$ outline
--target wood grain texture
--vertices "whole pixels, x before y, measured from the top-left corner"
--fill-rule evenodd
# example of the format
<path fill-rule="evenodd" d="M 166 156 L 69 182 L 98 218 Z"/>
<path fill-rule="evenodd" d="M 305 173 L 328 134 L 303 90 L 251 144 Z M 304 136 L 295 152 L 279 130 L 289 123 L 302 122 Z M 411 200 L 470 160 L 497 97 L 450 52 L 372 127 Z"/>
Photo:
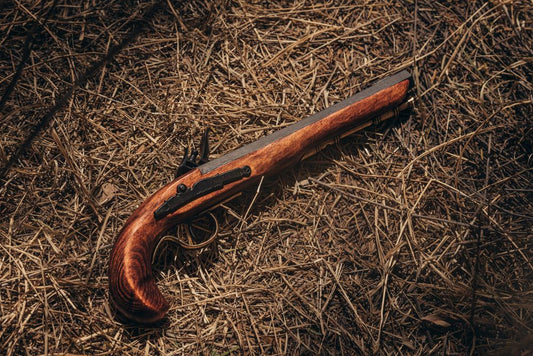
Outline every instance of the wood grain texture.
<path fill-rule="evenodd" d="M 303 158 L 323 147 L 325 142 L 329 141 L 356 127 L 382 113 L 393 109 L 406 101 L 411 82 L 410 75 L 405 71 L 381 81 L 368 89 L 362 99 L 354 101 L 349 98 L 339 105 L 334 106 L 335 110 L 328 109 L 315 120 L 310 120 L 296 130 L 285 130 L 286 134 L 274 136 L 273 140 L 265 139 L 261 145 L 247 145 L 254 149 L 240 150 L 239 155 L 224 156 L 209 163 L 210 167 L 202 173 L 202 167 L 193 170 L 166 185 L 145 201 L 126 222 L 115 243 L 110 256 L 109 273 L 110 297 L 116 309 L 129 320 L 140 323 L 154 323 L 164 318 L 170 306 L 157 287 L 152 274 L 151 259 L 154 249 L 164 231 L 233 195 L 247 186 L 255 183 L 263 176 L 277 173 L 292 166 Z M 189 187 L 198 181 L 246 165 L 253 171 L 249 177 L 227 185 L 222 189 L 199 198 L 161 219 L 156 221 L 152 213 L 168 199 L 175 195 L 178 184 L 184 184 Z"/>

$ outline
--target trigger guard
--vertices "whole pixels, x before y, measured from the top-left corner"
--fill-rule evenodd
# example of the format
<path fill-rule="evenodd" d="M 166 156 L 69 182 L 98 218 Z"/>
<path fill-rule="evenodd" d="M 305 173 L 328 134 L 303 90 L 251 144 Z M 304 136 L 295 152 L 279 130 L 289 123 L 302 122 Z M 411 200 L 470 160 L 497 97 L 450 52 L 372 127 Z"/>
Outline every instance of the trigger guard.
<path fill-rule="evenodd" d="M 190 250 L 194 250 L 203 248 L 207 246 L 213 242 L 218 236 L 219 225 L 218 221 L 212 212 L 207 212 L 203 215 L 209 215 L 213 221 L 215 226 L 215 231 L 211 234 L 209 238 L 197 244 L 193 243 L 189 243 L 175 236 L 166 235 L 159 240 L 156 246 L 152 255 L 152 263 L 155 263 L 156 256 L 159 251 L 161 244 L 166 241 L 170 241 L 179 244 L 183 249 Z M 192 229 L 192 223 L 186 223 L 185 231 L 190 242 L 194 240 L 196 236 Z"/>
<path fill-rule="evenodd" d="M 209 238 L 197 244 L 193 243 L 188 243 L 178 238 L 177 240 L 179 245 L 184 249 L 191 250 L 200 249 L 207 246 L 213 242 L 218 236 L 219 225 L 218 221 L 212 212 L 207 212 L 206 215 L 209 215 L 213 221 L 215 226 L 215 230 Z M 188 235 L 190 241 L 194 240 L 196 236 L 192 229 L 192 224 L 187 223 L 187 227 L 186 231 Z"/>

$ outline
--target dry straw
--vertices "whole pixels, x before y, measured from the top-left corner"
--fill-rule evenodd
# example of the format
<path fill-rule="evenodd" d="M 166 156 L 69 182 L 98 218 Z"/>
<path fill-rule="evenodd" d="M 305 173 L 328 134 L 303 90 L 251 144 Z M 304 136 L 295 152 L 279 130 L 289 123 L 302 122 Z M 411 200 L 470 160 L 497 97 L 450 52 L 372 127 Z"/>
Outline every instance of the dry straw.
<path fill-rule="evenodd" d="M 0 6 L 0 166 L 6 169 L 0 188 L 0 353 L 5 355 L 96 354 L 214 354 L 525 354 L 532 349 L 532 193 L 532 10 L 531 1 L 169 1 L 155 4 L 139 1 L 56 1 L 16 1 Z M 212 128 L 212 153 L 219 156 L 347 97 L 370 82 L 407 67 L 415 78 L 416 109 L 409 115 L 346 139 L 279 176 L 273 177 L 217 211 L 221 227 L 219 242 L 199 252 L 186 252 L 166 242 L 156 265 L 158 284 L 173 303 L 167 323 L 150 329 L 119 323 L 108 305 L 106 266 L 111 246 L 125 220 L 144 199 L 171 179 L 185 147 L 195 146 L 204 128 Z"/>

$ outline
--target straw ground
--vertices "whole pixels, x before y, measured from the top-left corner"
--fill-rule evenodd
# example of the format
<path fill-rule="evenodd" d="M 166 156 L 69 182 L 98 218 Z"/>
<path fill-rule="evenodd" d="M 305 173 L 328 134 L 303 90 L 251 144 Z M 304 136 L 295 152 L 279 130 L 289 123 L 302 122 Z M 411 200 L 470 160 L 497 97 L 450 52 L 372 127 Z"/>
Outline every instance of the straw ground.
<path fill-rule="evenodd" d="M 0 280 L 0 354 L 166 355 L 183 354 L 527 354 L 533 347 L 531 238 L 533 233 L 532 140 L 532 6 L 530 1 L 300 1 L 67 1 L 5 2 L 0 8 Z M 201 252 L 187 253 L 168 243 L 155 264 L 157 283 L 173 304 L 166 324 L 151 328 L 120 324 L 110 308 L 106 276 L 109 251 L 124 221 L 144 199 L 171 180 L 185 148 L 197 146 L 202 130 L 211 127 L 213 156 L 221 155 L 342 100 L 372 82 L 404 68 L 413 71 L 415 110 L 395 121 L 357 134 L 299 164 L 281 176 L 269 178 L 217 212 L 221 223 L 220 241 Z"/>

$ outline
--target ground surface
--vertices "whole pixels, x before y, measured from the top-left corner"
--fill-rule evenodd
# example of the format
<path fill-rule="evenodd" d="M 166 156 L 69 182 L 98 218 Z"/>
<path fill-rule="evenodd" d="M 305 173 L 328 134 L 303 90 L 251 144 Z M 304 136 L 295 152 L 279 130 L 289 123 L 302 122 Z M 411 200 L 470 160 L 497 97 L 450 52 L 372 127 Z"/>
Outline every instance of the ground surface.
<path fill-rule="evenodd" d="M 53 1 L 4 3 L 0 9 L 0 188 L 0 354 L 17 354 L 213 354 L 526 354 L 532 347 L 532 228 L 533 224 L 532 119 L 532 5 L 530 1 L 163 1 L 152 10 L 149 1 Z M 185 253 L 169 244 L 156 265 L 158 284 L 173 304 L 165 324 L 150 329 L 120 323 L 108 306 L 107 263 L 112 244 L 125 220 L 144 199 L 171 180 L 185 147 L 197 146 L 203 129 L 212 127 L 212 155 L 219 156 L 353 94 L 371 82 L 405 68 L 413 71 L 416 104 L 412 114 L 348 138 L 279 176 L 264 181 L 255 200 L 253 190 L 220 210 L 221 232 L 219 243 L 200 253 Z"/>

